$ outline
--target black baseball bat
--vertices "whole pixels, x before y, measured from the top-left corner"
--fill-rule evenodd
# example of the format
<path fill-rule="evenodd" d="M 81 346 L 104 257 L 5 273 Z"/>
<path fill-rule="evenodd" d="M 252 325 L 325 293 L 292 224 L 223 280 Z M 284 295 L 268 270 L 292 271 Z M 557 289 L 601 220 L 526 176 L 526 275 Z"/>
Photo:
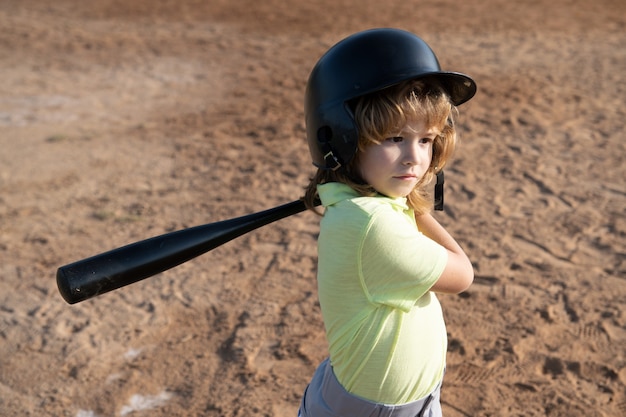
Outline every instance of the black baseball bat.
<path fill-rule="evenodd" d="M 246 233 L 281 219 L 303 211 L 307 208 L 301 199 L 263 211 L 227 220 L 206 224 L 164 234 L 108 251 L 58 268 L 56 277 L 59 291 L 64 299 L 71 305 L 136 282 L 172 268 L 194 258 Z"/>

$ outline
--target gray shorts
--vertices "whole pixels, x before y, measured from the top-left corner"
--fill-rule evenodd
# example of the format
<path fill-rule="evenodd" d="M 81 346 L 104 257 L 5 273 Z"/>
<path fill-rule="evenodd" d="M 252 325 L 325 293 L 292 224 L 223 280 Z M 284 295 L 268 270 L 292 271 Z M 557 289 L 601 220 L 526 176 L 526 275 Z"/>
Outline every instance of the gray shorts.
<path fill-rule="evenodd" d="M 429 395 L 419 400 L 410 403 L 399 405 L 388 405 L 372 402 L 358 397 L 346 391 L 336 378 L 328 359 L 325 359 L 317 369 L 310 383 L 305 390 L 297 417 L 442 417 L 442 412 L 440 402 L 440 385 Z"/>

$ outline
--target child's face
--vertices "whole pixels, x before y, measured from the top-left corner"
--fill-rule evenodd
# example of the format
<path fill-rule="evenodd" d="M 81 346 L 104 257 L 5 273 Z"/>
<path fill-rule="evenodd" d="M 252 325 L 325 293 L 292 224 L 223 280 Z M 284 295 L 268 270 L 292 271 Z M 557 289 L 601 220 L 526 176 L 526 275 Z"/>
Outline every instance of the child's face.
<path fill-rule="evenodd" d="M 432 158 L 432 146 L 434 140 L 441 132 L 438 128 L 426 126 L 420 119 L 408 123 L 397 132 L 390 132 L 389 138 L 385 139 L 382 143 L 369 145 L 361 153 L 358 160 L 358 169 L 363 179 L 378 192 L 391 198 L 405 197 L 413 190 L 430 166 Z"/>

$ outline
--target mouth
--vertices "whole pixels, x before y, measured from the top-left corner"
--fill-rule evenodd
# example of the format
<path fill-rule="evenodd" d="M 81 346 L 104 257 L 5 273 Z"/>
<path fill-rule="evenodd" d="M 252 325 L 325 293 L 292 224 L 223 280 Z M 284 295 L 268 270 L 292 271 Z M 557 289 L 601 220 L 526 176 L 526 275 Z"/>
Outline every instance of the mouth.
<path fill-rule="evenodd" d="M 417 178 L 415 175 L 406 174 L 408 175 L 404 175 L 394 176 L 395 179 L 404 180 L 406 181 L 418 179 Z"/>

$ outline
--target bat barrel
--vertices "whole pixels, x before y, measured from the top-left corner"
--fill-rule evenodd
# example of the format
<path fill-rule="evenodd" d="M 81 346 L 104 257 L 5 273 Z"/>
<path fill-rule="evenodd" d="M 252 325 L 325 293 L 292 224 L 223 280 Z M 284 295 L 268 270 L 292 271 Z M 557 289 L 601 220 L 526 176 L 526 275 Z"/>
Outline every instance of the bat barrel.
<path fill-rule="evenodd" d="M 306 207 L 301 199 L 290 203 L 260 212 L 236 218 L 198 226 L 169 233 L 134 243 L 63 266 L 58 268 L 56 277 L 59 292 L 70 305 L 139 281 L 179 265 L 235 238 L 258 228 L 288 216 L 304 211 Z"/>

